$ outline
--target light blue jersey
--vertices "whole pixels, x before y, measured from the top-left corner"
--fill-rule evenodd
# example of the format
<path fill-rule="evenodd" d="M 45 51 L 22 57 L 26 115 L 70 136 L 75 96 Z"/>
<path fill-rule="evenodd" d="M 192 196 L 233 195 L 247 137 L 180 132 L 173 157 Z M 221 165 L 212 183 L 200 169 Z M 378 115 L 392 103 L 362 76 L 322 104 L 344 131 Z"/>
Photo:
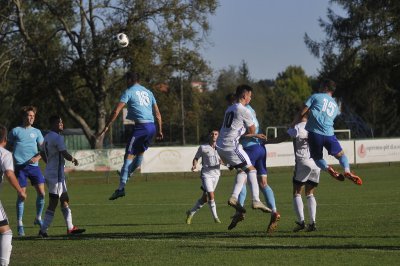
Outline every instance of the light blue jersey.
<path fill-rule="evenodd" d="M 156 102 L 155 98 L 152 92 L 139 84 L 135 84 L 124 91 L 120 99 L 120 102 L 124 102 L 127 106 L 128 113 L 126 118 L 134 121 L 137 123 L 145 123 L 154 122 L 153 110 L 153 106 Z"/>
<path fill-rule="evenodd" d="M 16 165 L 21 165 L 28 164 L 27 162 L 38 153 L 38 145 L 41 146 L 44 140 L 41 131 L 33 127 L 16 127 L 9 132 L 8 139 L 9 144 L 13 146 L 13 154 Z M 29 165 L 38 166 L 38 162 Z"/>
<path fill-rule="evenodd" d="M 329 94 L 325 93 L 316 93 L 309 97 L 305 103 L 305 105 L 309 108 L 310 112 L 306 126 L 307 131 L 327 136 L 334 136 L 334 130 L 333 126 L 335 117 L 340 114 L 339 110 L 338 105 L 335 101 Z"/>
<path fill-rule="evenodd" d="M 241 139 L 240 143 L 242 144 L 243 148 L 249 147 L 253 145 L 260 144 L 260 142 L 258 138 L 253 137 L 251 138 L 245 137 Z M 259 123 L 256 117 L 256 112 L 249 104 L 245 106 L 245 107 L 250 110 L 251 116 L 255 126 L 255 130 L 256 134 L 258 134 L 260 129 L 259 128 Z"/>

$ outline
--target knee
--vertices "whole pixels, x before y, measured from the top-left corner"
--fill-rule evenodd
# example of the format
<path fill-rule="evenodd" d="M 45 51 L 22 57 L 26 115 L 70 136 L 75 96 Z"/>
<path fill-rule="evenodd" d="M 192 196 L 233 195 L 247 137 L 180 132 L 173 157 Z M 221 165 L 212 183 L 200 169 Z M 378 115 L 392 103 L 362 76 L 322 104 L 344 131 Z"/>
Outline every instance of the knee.
<path fill-rule="evenodd" d="M 266 188 L 268 185 L 267 181 L 267 177 L 266 176 L 262 176 L 258 179 L 259 185 L 261 188 Z"/>
<path fill-rule="evenodd" d="M 336 153 L 335 158 L 337 158 L 338 159 L 344 155 L 344 151 L 343 150 L 341 151 L 337 154 Z"/>

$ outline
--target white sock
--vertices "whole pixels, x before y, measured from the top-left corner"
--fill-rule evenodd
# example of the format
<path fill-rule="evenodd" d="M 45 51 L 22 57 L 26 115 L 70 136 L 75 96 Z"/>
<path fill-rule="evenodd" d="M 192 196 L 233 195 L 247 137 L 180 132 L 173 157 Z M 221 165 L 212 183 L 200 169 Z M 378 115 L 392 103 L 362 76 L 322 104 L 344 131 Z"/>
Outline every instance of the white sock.
<path fill-rule="evenodd" d="M 190 211 L 192 215 L 194 214 L 205 205 L 203 204 L 201 199 L 200 198 L 192 208 Z"/>
<path fill-rule="evenodd" d="M 13 231 L 9 230 L 5 232 L 0 234 L 0 265 L 8 265 L 10 261 L 11 252 L 12 248 L 12 232 Z"/>
<path fill-rule="evenodd" d="M 65 207 L 61 208 L 61 210 L 63 214 L 66 225 L 69 231 L 70 230 L 73 228 L 72 218 L 72 214 L 70 209 L 68 205 L 67 207 Z"/>
<path fill-rule="evenodd" d="M 299 222 L 303 222 L 304 220 L 304 207 L 301 195 L 300 194 L 296 194 L 294 198 L 293 196 L 293 205 L 295 213 L 296 213 L 298 223 Z"/>
<path fill-rule="evenodd" d="M 236 176 L 235 181 L 234 188 L 232 193 L 232 197 L 236 197 L 234 198 L 238 199 L 239 193 L 240 193 L 242 189 L 244 184 L 245 184 L 247 176 L 245 172 L 238 172 Z"/>
<path fill-rule="evenodd" d="M 42 226 L 41 225 L 41 230 L 42 232 L 46 232 L 47 230 L 50 226 L 54 217 L 54 211 L 48 210 L 46 210 Z"/>
<path fill-rule="evenodd" d="M 316 210 L 317 204 L 315 198 L 313 194 L 311 194 L 307 196 L 307 202 L 310 218 L 310 223 L 315 223 L 316 219 Z"/>
<path fill-rule="evenodd" d="M 216 205 L 215 200 L 210 200 L 208 201 L 209 207 L 210 209 L 214 219 L 217 219 L 218 217 L 216 209 Z"/>
<path fill-rule="evenodd" d="M 18 220 L 18 222 L 17 220 L 18 226 L 23 226 L 23 221 L 22 220 Z"/>
<path fill-rule="evenodd" d="M 251 190 L 253 198 L 252 197 L 253 201 L 260 201 L 259 194 L 259 186 L 257 178 L 257 172 L 256 170 L 252 170 L 248 172 L 247 176 L 249 180 Z"/>

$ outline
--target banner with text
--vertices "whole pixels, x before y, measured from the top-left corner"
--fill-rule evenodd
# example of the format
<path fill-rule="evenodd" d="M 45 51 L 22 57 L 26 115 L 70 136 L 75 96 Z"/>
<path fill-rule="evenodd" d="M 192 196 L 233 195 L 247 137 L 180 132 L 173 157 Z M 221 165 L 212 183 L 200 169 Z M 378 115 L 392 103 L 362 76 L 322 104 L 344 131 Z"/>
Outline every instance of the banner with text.
<path fill-rule="evenodd" d="M 356 158 L 356 162 L 359 163 L 388 162 L 393 162 L 400 161 L 400 139 L 381 139 L 379 140 L 376 139 L 372 140 L 359 140 L 355 141 Z"/>

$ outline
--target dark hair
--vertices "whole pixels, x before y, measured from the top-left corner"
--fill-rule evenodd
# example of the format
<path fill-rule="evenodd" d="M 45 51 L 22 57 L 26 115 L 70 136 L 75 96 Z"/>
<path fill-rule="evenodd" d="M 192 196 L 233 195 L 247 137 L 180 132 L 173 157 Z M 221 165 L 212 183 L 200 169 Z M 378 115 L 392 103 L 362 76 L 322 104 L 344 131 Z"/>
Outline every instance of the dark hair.
<path fill-rule="evenodd" d="M 36 115 L 37 111 L 37 108 L 34 106 L 24 106 L 20 109 L 20 113 L 21 117 L 25 117 L 27 113 L 31 111 L 35 113 Z"/>
<path fill-rule="evenodd" d="M 130 71 L 131 72 L 127 72 L 125 75 L 126 79 L 135 82 L 135 83 L 140 81 L 140 77 L 139 73 Z"/>
<path fill-rule="evenodd" d="M 49 119 L 49 124 L 52 125 L 62 119 L 61 116 L 57 115 L 52 115 Z"/>
<path fill-rule="evenodd" d="M 323 91 L 330 91 L 334 92 L 336 89 L 336 84 L 333 80 L 329 79 L 325 79 L 321 82 L 320 89 Z"/>
<path fill-rule="evenodd" d="M 253 91 L 252 87 L 248 86 L 250 85 L 243 84 L 241 85 L 240 85 L 236 88 L 236 92 L 235 94 L 236 98 L 240 98 L 243 94 L 244 92 L 249 91 L 247 92 Z"/>
<path fill-rule="evenodd" d="M 225 96 L 225 100 L 230 103 L 233 103 L 236 99 L 236 97 L 234 93 L 230 93 Z"/>
<path fill-rule="evenodd" d="M 4 142 L 2 141 L 7 140 L 7 128 L 5 126 L 1 125 L 0 126 L 0 142 Z"/>

